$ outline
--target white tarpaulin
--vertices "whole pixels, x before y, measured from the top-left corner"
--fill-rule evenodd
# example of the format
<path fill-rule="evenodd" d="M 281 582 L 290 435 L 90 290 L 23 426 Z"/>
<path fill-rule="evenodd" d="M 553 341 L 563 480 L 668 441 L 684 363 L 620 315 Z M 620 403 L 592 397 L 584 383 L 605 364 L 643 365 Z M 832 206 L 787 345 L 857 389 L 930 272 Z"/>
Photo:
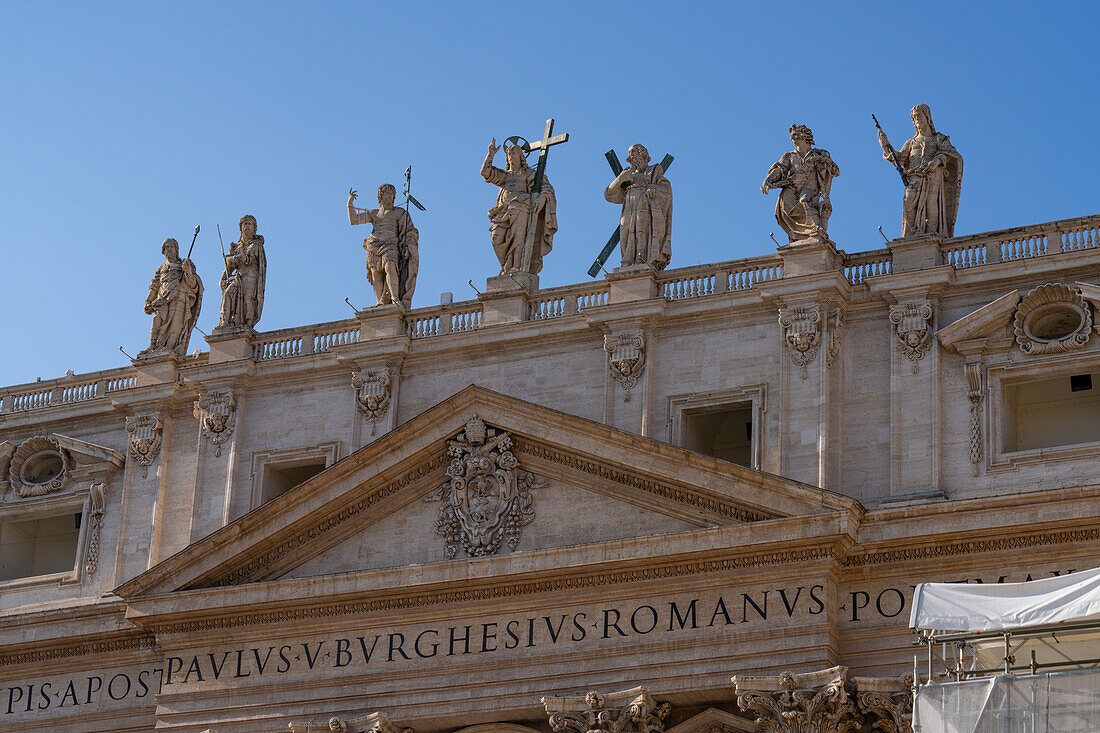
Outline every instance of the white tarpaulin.
<path fill-rule="evenodd" d="M 914 629 L 943 632 L 985 632 L 1075 621 L 1100 620 L 1100 568 L 1027 582 L 995 584 L 919 583 L 915 589 L 909 626 Z"/>
<path fill-rule="evenodd" d="M 1100 730 L 1100 670 L 1091 671 L 1021 676 L 1006 675 L 946 684 L 923 684 L 918 690 L 913 720 L 913 733 L 1092 733 Z"/>

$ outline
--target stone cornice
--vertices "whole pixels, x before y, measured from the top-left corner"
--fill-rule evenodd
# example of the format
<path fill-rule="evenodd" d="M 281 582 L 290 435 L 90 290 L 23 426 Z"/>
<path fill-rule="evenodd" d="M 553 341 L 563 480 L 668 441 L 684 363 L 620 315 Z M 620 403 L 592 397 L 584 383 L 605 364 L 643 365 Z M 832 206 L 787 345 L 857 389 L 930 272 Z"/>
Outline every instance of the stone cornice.
<path fill-rule="evenodd" d="M 72 657 L 109 654 L 155 648 L 157 646 L 155 637 L 150 633 L 142 631 L 132 631 L 105 638 L 62 639 L 52 644 L 36 644 L 31 648 L 17 649 L 13 648 L 9 651 L 0 651 L 0 669 L 5 667 L 26 664 L 39 664 Z"/>

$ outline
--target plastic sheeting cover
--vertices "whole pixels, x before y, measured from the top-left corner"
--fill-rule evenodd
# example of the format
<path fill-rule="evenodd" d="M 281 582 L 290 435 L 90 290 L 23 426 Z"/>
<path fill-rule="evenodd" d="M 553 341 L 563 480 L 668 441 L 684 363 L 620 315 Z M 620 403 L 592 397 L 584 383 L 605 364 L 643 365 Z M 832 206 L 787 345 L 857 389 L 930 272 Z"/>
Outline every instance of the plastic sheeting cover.
<path fill-rule="evenodd" d="M 916 586 L 909 627 L 916 629 L 942 631 L 996 631 L 1063 622 L 1100 619 L 1100 568 L 1027 582 L 996 584 L 923 583 Z"/>
<path fill-rule="evenodd" d="M 913 733 L 1081 733 L 1100 730 L 1100 669 L 1079 672 L 1021 676 L 1001 676 L 954 683 L 923 685 L 918 690 L 913 720 Z"/>

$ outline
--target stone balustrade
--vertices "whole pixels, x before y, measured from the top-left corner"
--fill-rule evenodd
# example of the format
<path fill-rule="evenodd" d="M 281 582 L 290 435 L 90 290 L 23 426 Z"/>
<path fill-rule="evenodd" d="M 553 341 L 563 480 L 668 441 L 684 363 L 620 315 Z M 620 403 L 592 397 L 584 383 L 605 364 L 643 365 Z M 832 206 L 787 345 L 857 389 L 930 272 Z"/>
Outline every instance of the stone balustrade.
<path fill-rule="evenodd" d="M 1100 215 L 1088 216 L 952 238 L 928 246 L 939 247 L 938 263 L 961 269 L 1100 248 Z M 658 291 L 666 300 L 676 301 L 750 289 L 762 283 L 784 278 L 783 252 L 763 256 L 666 270 L 657 274 Z M 0 414 L 21 412 L 106 398 L 109 393 L 136 387 L 137 380 L 133 366 L 116 369 L 0 388 Z M 361 324 L 357 317 L 343 320 L 260 333 L 251 337 L 252 357 L 257 363 L 322 353 L 362 341 Z M 525 321 L 536 322 L 573 315 L 609 303 L 609 283 L 600 281 L 539 290 L 529 293 Z M 411 310 L 404 314 L 405 332 L 412 340 L 476 331 L 482 328 L 483 304 L 475 300 Z M 854 285 L 895 272 L 894 247 L 917 241 L 913 239 L 892 241 L 889 248 L 843 255 L 842 266 L 846 279 Z"/>

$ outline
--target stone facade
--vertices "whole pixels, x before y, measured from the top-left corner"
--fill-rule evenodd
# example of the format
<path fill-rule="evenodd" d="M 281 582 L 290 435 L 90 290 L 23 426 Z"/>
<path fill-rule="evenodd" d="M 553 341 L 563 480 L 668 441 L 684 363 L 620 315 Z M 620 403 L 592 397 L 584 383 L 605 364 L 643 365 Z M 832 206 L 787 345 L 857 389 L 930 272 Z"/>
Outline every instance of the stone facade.
<path fill-rule="evenodd" d="M 120 369 L 0 389 L 0 716 L 5 730 L 248 732 L 269 731 L 710 733 L 732 731 L 906 730 L 913 654 L 906 626 L 912 585 L 923 580 L 1014 581 L 1091 567 L 1100 548 L 1100 332 L 1100 215 L 978 235 L 898 239 L 879 251 L 849 254 L 825 240 L 786 245 L 778 254 L 682 269 L 621 268 L 594 285 L 487 289 L 476 301 L 409 310 L 394 304 L 369 308 L 353 319 L 273 332 L 216 333 L 199 355 L 155 353 Z"/>

